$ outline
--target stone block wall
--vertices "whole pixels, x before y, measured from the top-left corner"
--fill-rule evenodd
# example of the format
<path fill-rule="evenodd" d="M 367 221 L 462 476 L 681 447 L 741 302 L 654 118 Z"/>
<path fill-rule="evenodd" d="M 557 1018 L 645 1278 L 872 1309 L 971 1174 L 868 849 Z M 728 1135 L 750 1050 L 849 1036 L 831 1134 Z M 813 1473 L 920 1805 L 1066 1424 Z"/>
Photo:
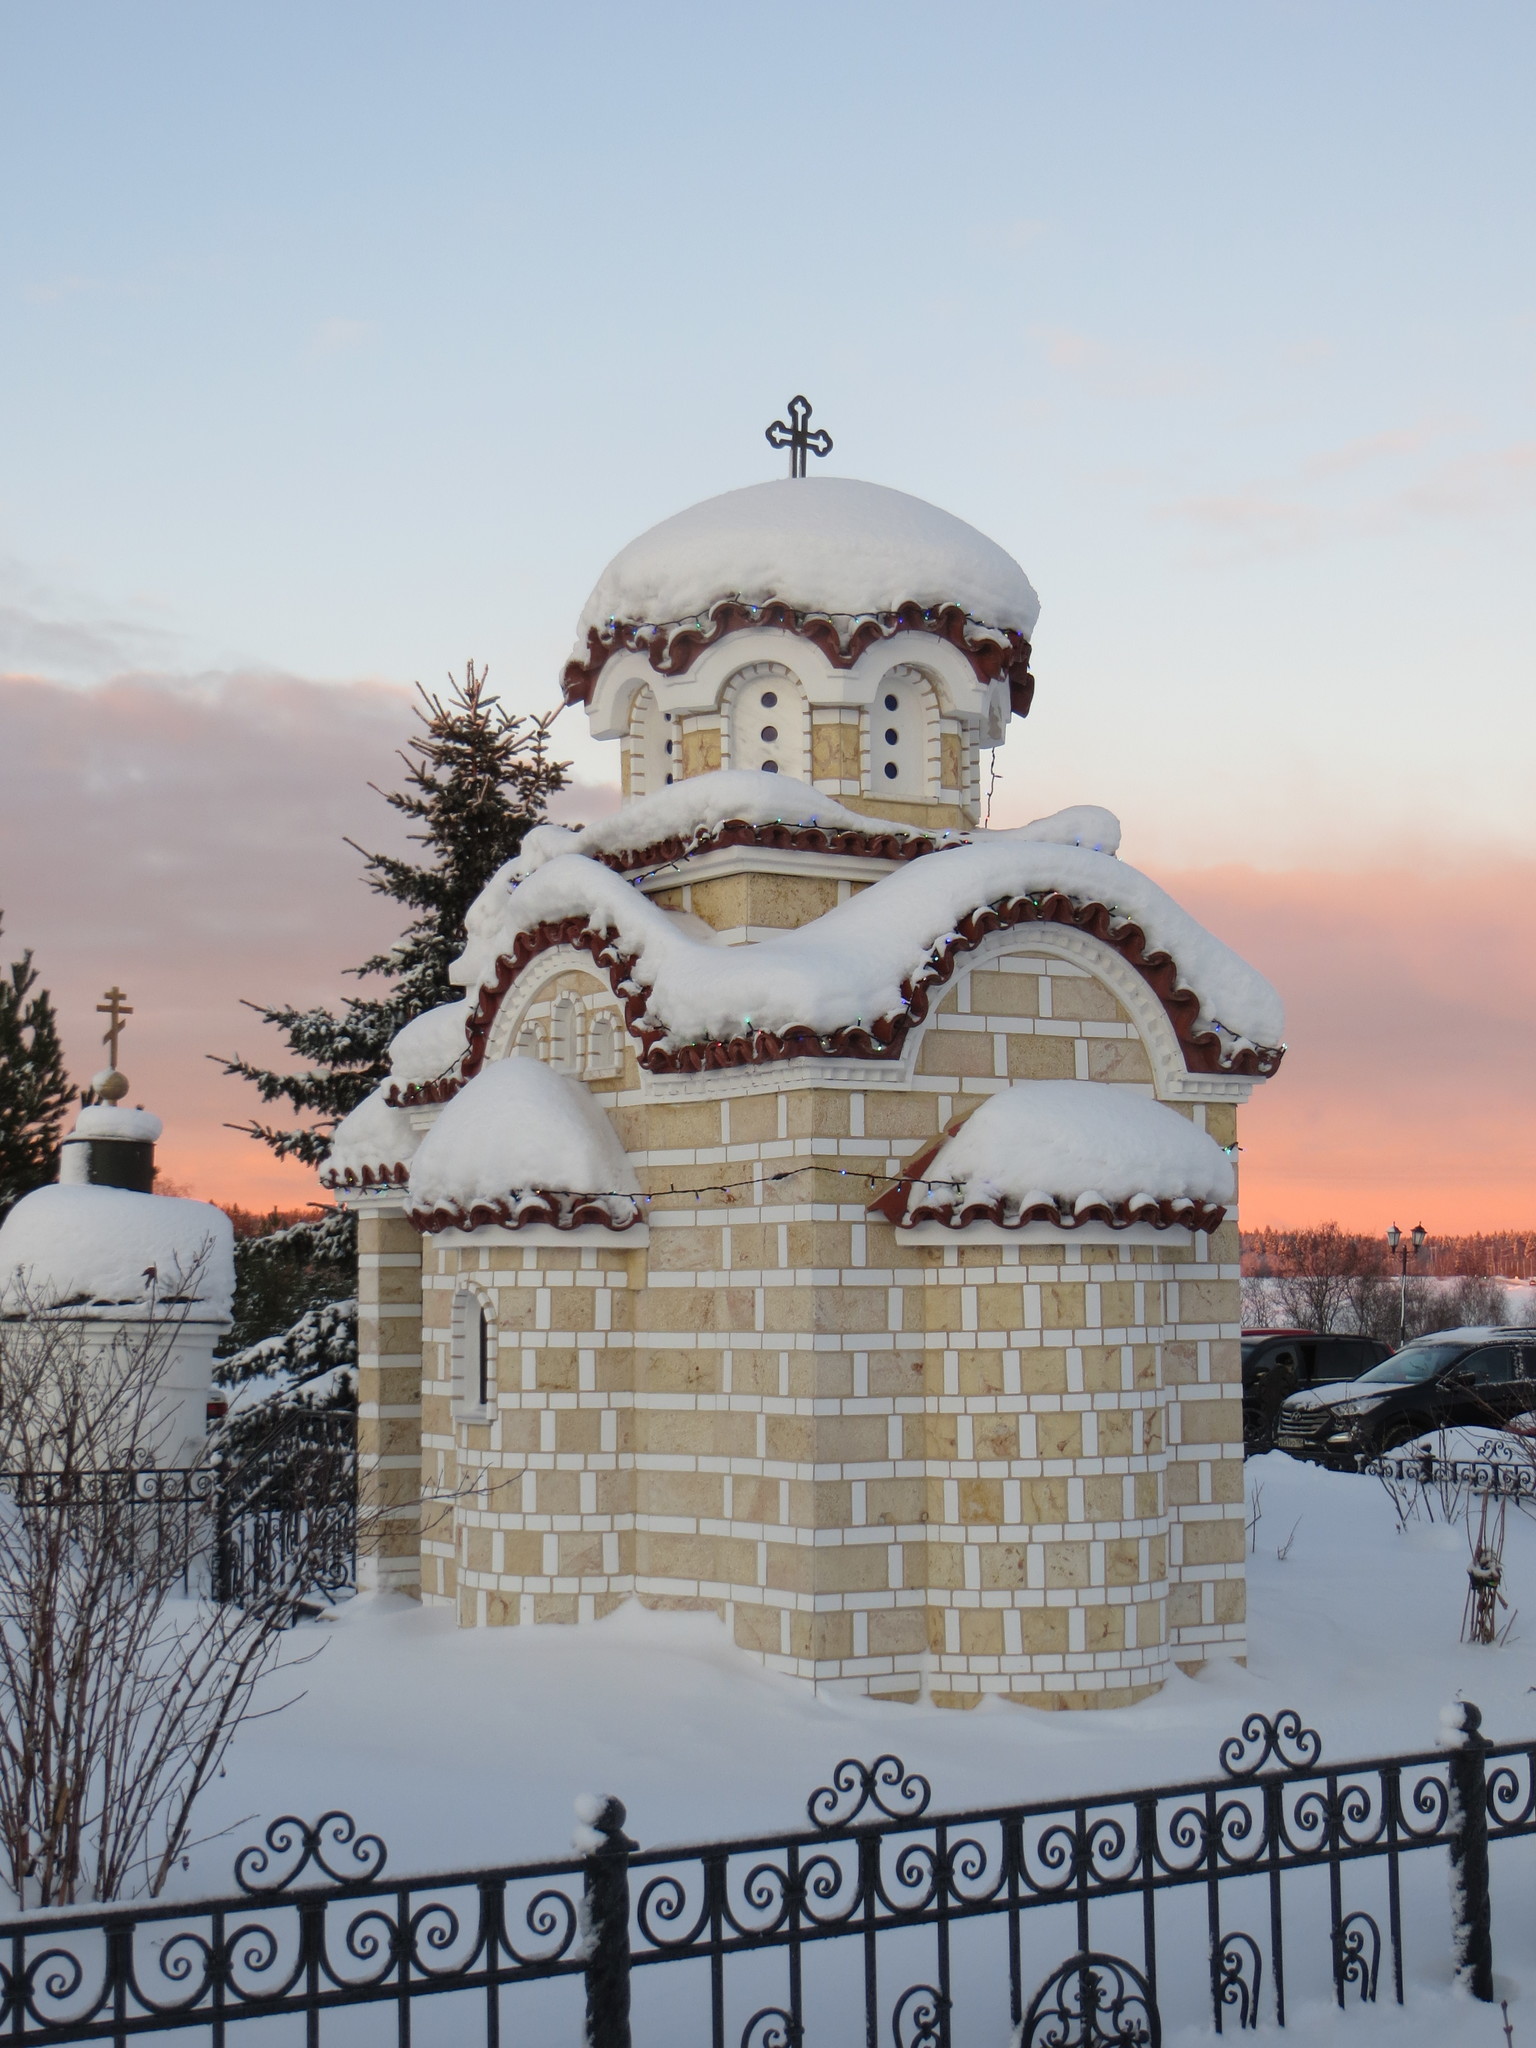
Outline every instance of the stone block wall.
<path fill-rule="evenodd" d="M 1175 1230 L 897 1230 L 867 1205 L 923 1142 L 1017 1076 L 1072 1075 L 1153 1091 L 1151 1049 L 1108 977 L 1088 972 L 1080 934 L 1068 960 L 1042 936 L 1001 938 L 973 957 L 922 1032 L 909 1071 L 805 1079 L 792 1070 L 755 1068 L 647 1092 L 632 1062 L 598 1090 L 652 1200 L 645 1234 L 472 1231 L 425 1240 L 419 1422 L 385 1359 L 404 1358 L 409 1315 L 365 1315 L 364 1431 L 381 1484 L 409 1468 L 413 1426 L 423 1490 L 421 1589 L 472 1624 L 595 1618 L 625 1598 L 718 1611 L 741 1643 L 778 1668 L 826 1685 L 968 1706 L 991 1690 L 1044 1705 L 1123 1703 L 1159 1685 L 1169 1665 L 1242 1652 L 1243 1534 L 1236 1226 L 1206 1238 Z M 453 1301 L 464 1295 L 488 1306 L 496 1335 L 494 1400 L 470 1413 L 454 1380 Z M 1245 1084 L 1215 1079 L 1179 1107 L 1228 1144 Z M 586 961 L 569 960 L 529 996 L 528 1015 L 559 986 L 597 1007 L 605 998 Z M 385 1235 L 370 1241 L 364 1286 L 398 1287 L 411 1253 Z"/>

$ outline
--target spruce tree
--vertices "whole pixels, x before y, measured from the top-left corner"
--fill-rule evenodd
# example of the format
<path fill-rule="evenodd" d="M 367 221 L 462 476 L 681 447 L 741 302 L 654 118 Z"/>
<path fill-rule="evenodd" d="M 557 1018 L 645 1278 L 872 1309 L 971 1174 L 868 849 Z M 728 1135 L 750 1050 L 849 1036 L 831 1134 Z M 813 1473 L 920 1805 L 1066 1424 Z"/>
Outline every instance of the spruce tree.
<path fill-rule="evenodd" d="M 56 1178 L 63 1120 L 74 1098 L 64 1065 L 55 1013 L 48 991 L 38 988 L 30 949 L 0 977 L 0 1219 L 26 1193 Z"/>
<path fill-rule="evenodd" d="M 378 794 L 416 827 L 408 836 L 424 850 L 419 861 L 360 848 L 368 886 L 414 913 L 399 944 L 347 971 L 389 984 L 383 994 L 345 998 L 340 1010 L 247 1004 L 283 1035 L 301 1070 L 281 1073 L 240 1058 L 216 1058 L 226 1072 L 252 1082 L 264 1103 L 283 1102 L 310 1122 L 281 1129 L 255 1120 L 244 1128 L 280 1156 L 314 1165 L 324 1156 L 335 1124 L 388 1075 L 388 1043 L 410 1018 L 462 995 L 448 979 L 448 966 L 463 948 L 465 912 L 497 869 L 518 851 L 525 833 L 542 820 L 549 798 L 568 783 L 568 766 L 550 759 L 547 740 L 555 712 L 536 719 L 513 716 L 486 689 L 486 670 L 469 663 L 463 681 L 452 678 L 446 700 L 418 687 L 421 731 L 404 750 L 405 789 Z"/>

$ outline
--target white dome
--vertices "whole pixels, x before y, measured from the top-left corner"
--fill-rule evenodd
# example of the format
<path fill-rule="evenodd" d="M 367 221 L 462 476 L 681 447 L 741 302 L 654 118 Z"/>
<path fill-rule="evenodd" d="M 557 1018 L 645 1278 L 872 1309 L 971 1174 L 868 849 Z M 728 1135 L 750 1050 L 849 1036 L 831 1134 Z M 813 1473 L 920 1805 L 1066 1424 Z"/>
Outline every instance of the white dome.
<path fill-rule="evenodd" d="M 910 602 L 930 608 L 955 603 L 980 623 L 1032 636 L 1040 603 L 1022 568 L 1002 548 L 965 522 L 915 496 L 853 479 L 818 477 L 761 483 L 713 498 L 668 518 L 630 543 L 610 562 L 585 606 L 578 627 L 578 653 L 584 654 L 588 630 L 618 621 L 664 624 L 696 616 L 724 597 L 757 604 L 776 599 L 800 611 L 823 611 L 841 615 L 888 611 Z"/>

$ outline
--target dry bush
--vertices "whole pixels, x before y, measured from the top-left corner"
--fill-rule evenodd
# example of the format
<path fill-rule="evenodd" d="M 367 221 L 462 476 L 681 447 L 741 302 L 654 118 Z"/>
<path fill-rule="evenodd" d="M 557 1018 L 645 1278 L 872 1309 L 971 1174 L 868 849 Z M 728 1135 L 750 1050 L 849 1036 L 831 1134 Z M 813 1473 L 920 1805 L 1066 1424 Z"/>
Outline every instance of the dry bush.
<path fill-rule="evenodd" d="M 308 1569 L 302 1547 L 283 1563 L 286 1577 L 243 1606 L 217 1603 L 202 1591 L 210 1533 L 205 1513 L 169 1516 L 138 1504 L 135 1476 L 151 1468 L 165 1427 L 162 1388 L 178 1326 L 176 1309 L 152 1312 L 128 1334 L 104 1343 L 81 1318 L 33 1307 L 0 1323 L 0 1874 L 23 1907 L 158 1892 L 189 1841 L 193 1808 L 249 1713 L 258 1683 L 284 1661 L 282 1649 Z"/>

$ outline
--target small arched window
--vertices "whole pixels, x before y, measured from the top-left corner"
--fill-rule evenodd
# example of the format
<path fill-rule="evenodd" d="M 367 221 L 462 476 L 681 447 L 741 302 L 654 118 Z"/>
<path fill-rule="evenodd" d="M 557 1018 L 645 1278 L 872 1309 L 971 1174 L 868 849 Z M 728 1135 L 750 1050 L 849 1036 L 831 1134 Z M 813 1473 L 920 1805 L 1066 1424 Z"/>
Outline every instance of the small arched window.
<path fill-rule="evenodd" d="M 586 1071 L 593 1078 L 610 1077 L 620 1073 L 622 1065 L 622 1046 L 616 1018 L 606 1012 L 600 1012 L 591 1022 L 588 1033 Z"/>
<path fill-rule="evenodd" d="M 461 1413 L 479 1417 L 494 1404 L 496 1369 L 496 1331 L 491 1313 L 478 1295 L 464 1290 L 455 1297 L 452 1322 L 453 1371 L 455 1403 Z"/>
<path fill-rule="evenodd" d="M 893 797 L 924 798 L 932 794 L 929 764 L 930 741 L 937 712 L 930 683 L 919 671 L 905 666 L 892 669 L 883 679 L 867 714 L 869 794 L 877 799 L 882 793 Z"/>
<path fill-rule="evenodd" d="M 663 710 L 652 687 L 646 684 L 636 695 L 631 716 L 631 786 L 635 794 L 652 794 L 681 776 L 681 738 L 671 714 Z"/>
<path fill-rule="evenodd" d="M 577 1005 L 570 995 L 561 995 L 556 1000 L 552 1010 L 550 1063 L 559 1070 L 574 1074 L 580 1069 L 580 1019 Z"/>
<path fill-rule="evenodd" d="M 809 763 L 808 713 L 803 689 L 796 678 L 780 665 L 763 663 L 742 671 L 735 680 L 730 719 L 730 767 L 786 774 L 802 780 L 807 779 Z"/>

